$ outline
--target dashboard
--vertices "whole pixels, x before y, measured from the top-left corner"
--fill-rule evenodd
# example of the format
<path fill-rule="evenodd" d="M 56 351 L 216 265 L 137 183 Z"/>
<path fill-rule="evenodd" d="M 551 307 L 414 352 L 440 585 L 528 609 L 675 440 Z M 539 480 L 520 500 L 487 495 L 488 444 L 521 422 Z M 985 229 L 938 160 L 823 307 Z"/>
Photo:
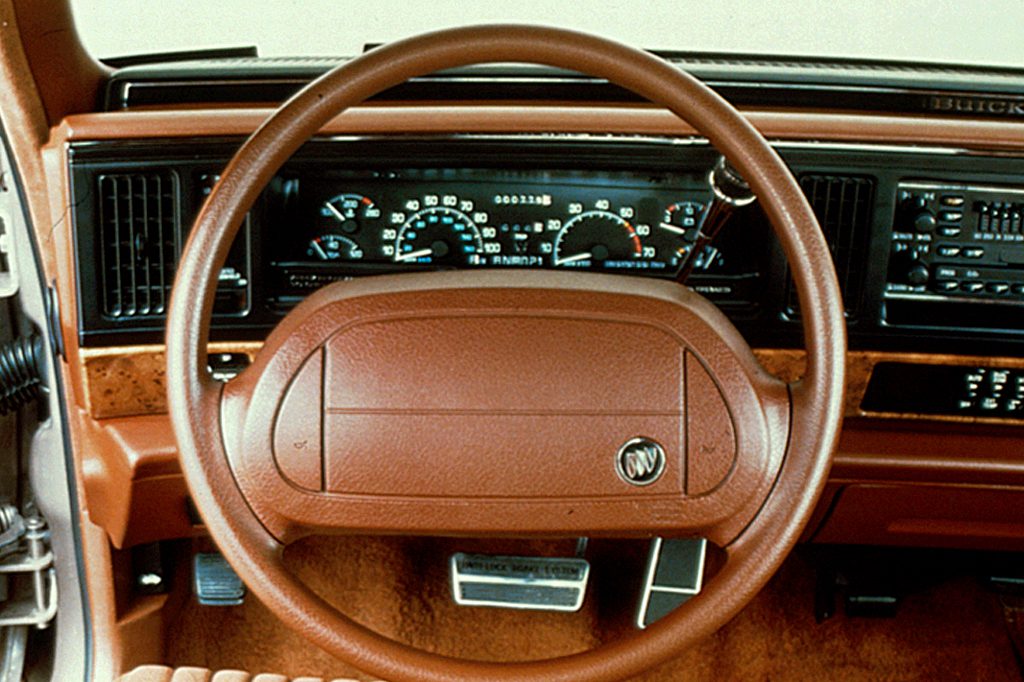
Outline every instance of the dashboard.
<path fill-rule="evenodd" d="M 428 269 L 572 269 L 673 280 L 689 258 L 694 266 L 687 283 L 725 309 L 753 345 L 799 345 L 799 310 L 781 251 L 757 205 L 739 210 L 713 242 L 693 254 L 694 242 L 711 197 L 706 177 L 718 155 L 703 140 L 650 137 L 534 136 L 526 135 L 405 139 L 337 138 L 311 141 L 281 169 L 252 210 L 220 276 L 214 333 L 258 339 L 304 296 L 327 283 L 361 276 Z M 828 240 L 842 287 L 852 348 L 971 353 L 981 337 L 990 347 L 1019 350 L 1024 339 L 1024 235 L 1022 231 L 1021 164 L 1015 159 L 947 149 L 777 142 L 776 148 L 793 168 Z M 237 141 L 204 141 L 184 145 L 154 141 L 73 144 L 70 150 L 79 287 L 101 294 L 80 299 L 78 339 L 87 347 L 130 336 L 157 340 L 176 259 L 192 222 Z"/>
<path fill-rule="evenodd" d="M 260 340 L 306 295 L 331 282 L 379 274 L 442 269 L 567 269 L 673 280 L 690 258 L 693 266 L 687 284 L 720 306 L 754 347 L 799 348 L 802 343 L 799 307 L 782 252 L 757 204 L 738 210 L 713 241 L 694 254 L 695 239 L 712 196 L 706 178 L 718 155 L 703 139 L 649 136 L 465 135 L 415 138 L 329 137 L 313 140 L 286 163 L 253 206 L 220 274 L 212 338 Z M 825 233 L 841 285 L 852 352 L 967 355 L 954 370 L 874 357 L 848 407 L 850 414 L 910 414 L 1001 419 L 1024 418 L 1024 383 L 980 381 L 978 375 L 1001 377 L 1000 369 L 969 360 L 980 351 L 1019 357 L 1024 344 L 1024 234 L 1021 161 L 952 148 L 777 141 L 774 146 L 793 169 Z M 193 220 L 239 140 L 159 141 L 76 142 L 69 148 L 79 289 L 100 294 L 79 297 L 79 343 L 84 347 L 145 340 L 158 343 L 177 257 Z M 901 386 L 919 387 L 915 394 L 892 390 Z"/>
<path fill-rule="evenodd" d="M 930 520 L 947 512 L 948 486 L 981 486 L 956 492 L 982 532 L 1007 509 L 985 486 L 1016 482 L 1018 430 L 1024 415 L 1024 307 L 1020 193 L 1024 163 L 1018 155 L 949 142 L 943 145 L 811 140 L 780 136 L 771 144 L 793 171 L 823 229 L 842 289 L 850 348 L 843 439 L 814 537 L 827 542 L 962 544 L 974 528 L 960 524 L 952 532 L 922 521 L 909 536 L 890 529 L 894 500 L 905 500 L 904 481 L 918 485 L 914 509 L 899 511 Z M 267 334 L 308 294 L 326 284 L 385 273 L 446 269 L 586 269 L 619 277 L 674 278 L 710 197 L 706 178 L 719 155 L 704 139 L 686 134 L 430 132 L 378 135 L 370 124 L 359 134 L 333 130 L 310 141 L 283 165 L 252 206 L 220 273 L 208 361 L 215 377 L 227 379 L 251 361 Z M 84 409 L 141 453 L 153 448 L 149 434 L 166 409 L 161 345 L 164 316 L 178 255 L 207 194 L 243 137 L 239 135 L 189 135 L 193 125 L 209 124 L 204 114 L 145 114 L 128 136 L 99 117 L 75 121 L 65 150 L 69 181 L 71 253 L 75 277 L 75 327 Z M 715 303 L 734 323 L 766 370 L 791 382 L 802 375 L 803 320 L 781 249 L 757 203 L 735 211 L 685 283 Z M 150 529 L 123 505 L 143 505 L 142 499 L 100 507 L 96 517 L 118 542 L 132 542 L 189 526 L 184 514 Z M 86 482 L 91 498 L 110 499 L 131 480 L 104 477 Z M 984 547 L 1017 546 L 1012 524 L 1004 535 L 983 540 Z"/>

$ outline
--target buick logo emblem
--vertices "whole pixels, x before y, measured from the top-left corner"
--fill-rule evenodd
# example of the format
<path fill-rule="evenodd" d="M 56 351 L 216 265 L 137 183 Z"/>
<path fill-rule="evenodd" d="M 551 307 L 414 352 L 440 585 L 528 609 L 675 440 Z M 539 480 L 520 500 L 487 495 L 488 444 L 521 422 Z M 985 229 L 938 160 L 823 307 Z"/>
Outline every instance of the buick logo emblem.
<path fill-rule="evenodd" d="M 634 438 L 625 443 L 619 450 L 616 456 L 615 463 L 616 471 L 620 478 L 631 485 L 644 486 L 654 483 L 660 478 L 664 470 L 666 458 L 663 448 L 655 441 L 645 438 Z"/>

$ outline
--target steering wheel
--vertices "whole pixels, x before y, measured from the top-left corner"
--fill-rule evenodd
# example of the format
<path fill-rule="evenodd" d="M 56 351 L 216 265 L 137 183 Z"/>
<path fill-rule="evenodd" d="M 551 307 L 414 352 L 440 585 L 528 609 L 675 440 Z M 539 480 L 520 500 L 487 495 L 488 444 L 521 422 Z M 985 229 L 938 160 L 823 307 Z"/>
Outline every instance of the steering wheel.
<path fill-rule="evenodd" d="M 516 25 L 461 28 L 431 33 L 378 48 L 325 74 L 284 104 L 239 148 L 199 215 L 181 257 L 168 317 L 167 352 L 169 407 L 187 485 L 213 539 L 250 589 L 284 622 L 330 653 L 369 673 L 394 681 L 609 680 L 628 677 L 667 660 L 723 625 L 759 591 L 795 544 L 825 484 L 841 421 L 846 346 L 840 293 L 828 249 L 810 207 L 781 158 L 736 110 L 704 85 L 657 57 L 606 39 L 564 30 Z M 487 62 L 540 63 L 605 78 L 673 111 L 712 143 L 750 183 L 784 248 L 799 296 L 808 358 L 804 379 L 789 386 L 764 372 L 731 322 L 707 300 L 676 283 L 622 276 L 562 272 L 468 271 L 371 277 L 327 286 L 305 299 L 274 329 L 252 365 L 226 385 L 212 380 L 205 353 L 219 269 L 248 210 L 285 161 L 338 113 L 410 78 L 448 68 Z M 500 664 L 450 658 L 392 641 L 348 619 L 282 567 L 283 547 L 306 534 L 333 532 L 491 536 L 703 536 L 724 549 L 725 565 L 697 596 L 650 627 L 583 653 L 544 660 Z M 638 435 L 658 442 L 665 452 L 662 476 L 648 486 L 631 485 L 613 464 L 620 447 Z M 630 373 L 613 371 L 624 348 L 632 349 Z"/>

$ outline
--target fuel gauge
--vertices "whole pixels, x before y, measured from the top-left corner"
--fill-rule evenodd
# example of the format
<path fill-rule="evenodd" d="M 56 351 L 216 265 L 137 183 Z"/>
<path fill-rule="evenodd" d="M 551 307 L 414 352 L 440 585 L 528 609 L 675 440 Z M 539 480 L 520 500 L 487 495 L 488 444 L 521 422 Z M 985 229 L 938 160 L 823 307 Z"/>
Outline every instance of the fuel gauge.
<path fill-rule="evenodd" d="M 658 226 L 660 230 L 676 235 L 690 243 L 695 242 L 703 219 L 706 207 L 703 203 L 692 201 L 680 201 L 667 207 Z"/>

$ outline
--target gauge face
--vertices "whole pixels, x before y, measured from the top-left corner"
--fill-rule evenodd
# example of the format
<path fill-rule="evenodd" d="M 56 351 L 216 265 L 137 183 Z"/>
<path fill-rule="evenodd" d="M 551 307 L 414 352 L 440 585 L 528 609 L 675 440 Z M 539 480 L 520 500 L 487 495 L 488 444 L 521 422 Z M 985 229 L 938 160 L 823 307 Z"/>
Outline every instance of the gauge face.
<path fill-rule="evenodd" d="M 480 230 L 474 220 L 461 211 L 445 206 L 435 206 L 417 211 L 409 216 L 397 233 L 391 253 L 386 255 L 391 255 L 394 262 L 401 263 L 435 264 L 444 263 L 477 265 L 482 263 L 484 245 Z M 474 214 L 474 218 L 486 223 L 486 214 Z"/>
<path fill-rule="evenodd" d="M 319 212 L 331 229 L 340 231 L 345 234 L 355 234 L 359 232 L 369 224 L 380 218 L 381 212 L 371 199 L 363 195 L 354 193 L 344 193 L 336 196 L 324 202 Z"/>
<path fill-rule="evenodd" d="M 668 243 L 671 245 L 661 249 L 668 267 L 673 268 L 679 267 L 688 260 L 698 238 L 706 207 L 703 203 L 692 201 L 679 201 L 668 206 L 663 213 L 661 221 L 658 226 L 659 241 Z"/>
<path fill-rule="evenodd" d="M 712 244 L 707 244 L 701 251 L 694 256 L 694 262 L 693 267 L 695 271 L 712 272 L 724 270 L 728 265 L 725 257 L 722 251 L 717 247 Z"/>
<path fill-rule="evenodd" d="M 315 259 L 323 261 L 357 261 L 363 259 L 364 253 L 361 247 L 354 241 L 347 237 L 335 234 L 324 234 L 316 237 L 311 240 L 307 249 L 307 255 Z"/>
<path fill-rule="evenodd" d="M 598 209 L 579 213 L 565 223 L 555 237 L 553 253 L 553 265 L 560 267 L 599 268 L 625 268 L 634 267 L 637 260 L 654 257 L 653 248 L 644 248 L 639 233 L 630 222 L 610 211 Z"/>
<path fill-rule="evenodd" d="M 659 224 L 659 229 L 676 235 L 688 242 L 695 242 L 705 213 L 705 204 L 693 201 L 683 201 L 674 203 L 667 207 Z"/>

